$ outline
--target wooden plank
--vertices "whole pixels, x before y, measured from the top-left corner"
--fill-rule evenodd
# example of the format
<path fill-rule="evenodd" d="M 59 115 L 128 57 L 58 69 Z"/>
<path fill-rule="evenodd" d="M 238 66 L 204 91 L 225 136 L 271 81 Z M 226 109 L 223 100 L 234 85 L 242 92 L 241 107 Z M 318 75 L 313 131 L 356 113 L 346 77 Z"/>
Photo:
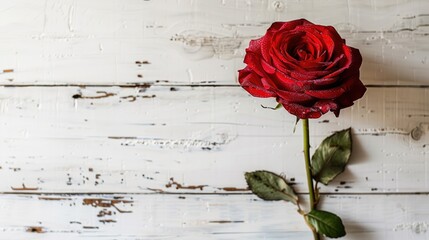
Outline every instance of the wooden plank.
<path fill-rule="evenodd" d="M 22 239 L 138 239 L 262 239 L 309 239 L 311 235 L 301 216 L 297 214 L 293 205 L 280 202 L 264 202 L 251 195 L 172 195 L 150 194 L 147 195 L 0 195 L 0 204 L 4 217 L 0 219 L 1 239 L 15 240 Z M 427 204 L 421 204 L 427 200 L 427 195 L 376 196 L 364 195 L 324 196 L 323 209 L 334 212 L 343 218 L 348 234 L 344 239 L 349 240 L 366 239 L 370 240 L 387 239 L 397 240 L 402 239 L 424 240 L 429 238 L 428 226 L 429 212 Z"/>
<path fill-rule="evenodd" d="M 282 110 L 274 111 L 259 106 L 275 106 L 274 100 L 252 98 L 239 87 L 147 87 L 143 88 L 97 87 L 82 88 L 76 87 L 52 87 L 0 88 L 0 167 L 0 192 L 169 192 L 214 193 L 246 190 L 243 172 L 261 169 L 265 169 L 285 174 L 288 180 L 293 181 L 299 192 L 306 192 L 304 165 L 302 159 L 301 131 L 300 124 L 293 134 L 295 117 Z M 370 88 L 364 98 L 351 108 L 342 111 L 339 119 L 329 114 L 320 119 L 311 121 L 312 151 L 329 133 L 352 126 L 354 137 L 354 153 L 348 168 L 330 187 L 323 187 L 322 192 L 366 193 L 371 192 L 426 192 L 429 181 L 427 177 L 428 165 L 428 88 Z"/>
<path fill-rule="evenodd" d="M 276 1 L 272 0 L 198 1 L 180 1 L 92 0 L 49 0 L 43 1 L 17 0 L 0 6 L 2 36 L 0 43 L 0 84 L 52 84 L 63 83 L 108 84 L 166 81 L 173 83 L 203 83 L 236 84 L 237 69 L 242 69 L 244 51 L 250 39 L 260 37 L 272 22 L 289 20 L 303 17 L 320 24 L 334 25 L 351 45 L 360 49 L 364 57 L 362 80 L 368 84 L 428 84 L 428 46 L 429 3 L 425 0 L 403 1 L 378 0 L 352 1 L 335 0 L 327 1 Z"/>

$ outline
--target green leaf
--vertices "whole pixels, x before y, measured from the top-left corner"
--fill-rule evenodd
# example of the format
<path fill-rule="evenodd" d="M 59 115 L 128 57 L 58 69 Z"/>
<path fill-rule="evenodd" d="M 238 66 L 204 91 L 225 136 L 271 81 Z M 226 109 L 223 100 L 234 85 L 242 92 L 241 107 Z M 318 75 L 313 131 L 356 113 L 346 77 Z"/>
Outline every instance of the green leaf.
<path fill-rule="evenodd" d="M 350 128 L 337 132 L 336 132 L 322 141 L 322 142 L 316 150 L 311 160 L 311 170 L 313 178 L 317 181 L 322 183 L 326 185 L 331 181 L 338 175 L 343 172 L 349 160 L 352 150 L 352 146 L 351 129 Z"/>
<path fill-rule="evenodd" d="M 282 200 L 291 202 L 296 205 L 298 201 L 298 197 L 293 190 L 287 183 L 284 178 L 274 173 L 267 171 L 256 171 L 245 173 L 245 178 L 248 185 L 251 191 L 255 194 L 262 199 L 270 201 L 277 201 Z"/>
<path fill-rule="evenodd" d="M 330 238 L 337 238 L 342 237 L 346 235 L 345 229 L 341 219 L 336 215 L 332 213 L 324 211 L 318 210 L 313 210 L 304 216 L 308 223 L 313 226 L 316 231 Z"/>

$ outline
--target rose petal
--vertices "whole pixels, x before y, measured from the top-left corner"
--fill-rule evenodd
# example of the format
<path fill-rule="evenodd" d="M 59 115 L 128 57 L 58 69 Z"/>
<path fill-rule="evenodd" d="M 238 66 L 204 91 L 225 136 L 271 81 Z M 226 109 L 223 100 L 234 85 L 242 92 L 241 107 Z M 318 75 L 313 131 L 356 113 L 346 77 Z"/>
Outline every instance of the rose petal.
<path fill-rule="evenodd" d="M 307 72 L 291 71 L 290 73 L 291 77 L 292 77 L 298 80 L 302 81 L 306 81 L 320 78 L 320 75 L 324 75 L 322 74 L 327 72 L 321 72 L 317 71 Z"/>
<path fill-rule="evenodd" d="M 301 119 L 315 118 L 319 118 L 320 117 L 324 114 L 329 111 L 333 111 L 334 112 L 338 110 L 339 110 L 339 106 L 334 102 L 329 100 L 324 100 L 316 102 L 313 106 L 309 107 L 299 104 L 295 103 L 291 103 L 285 102 L 280 100 L 279 102 L 281 103 L 288 112 L 296 116 Z"/>
<path fill-rule="evenodd" d="M 262 39 L 263 37 L 258 39 L 252 40 L 250 40 L 249 45 L 249 46 L 250 47 L 246 48 L 246 53 L 247 51 L 255 53 L 260 53 L 261 51 L 261 45 Z"/>
<path fill-rule="evenodd" d="M 271 40 L 271 36 L 267 32 L 267 36 L 266 34 L 263 38 L 262 37 L 260 42 L 261 46 L 260 45 L 261 53 L 262 55 L 264 60 L 270 63 L 271 62 L 271 58 L 269 52 L 272 46 Z"/>
<path fill-rule="evenodd" d="M 317 46 L 319 51 L 318 50 L 319 56 L 324 51 L 327 53 L 324 60 L 322 61 L 328 61 L 332 56 L 334 52 L 335 48 L 335 46 L 339 44 L 341 45 L 342 41 L 339 42 L 334 40 L 332 35 L 331 35 L 329 31 L 317 28 L 321 25 L 314 25 L 312 26 L 303 26 L 297 27 L 297 29 L 306 33 L 306 41 L 310 42 L 316 46 Z"/>
<path fill-rule="evenodd" d="M 323 115 L 329 111 L 336 111 L 338 108 L 338 104 L 331 100 L 322 100 L 317 102 L 312 106 L 315 108 L 319 109 Z"/>
<path fill-rule="evenodd" d="M 278 97 L 284 101 L 291 103 L 303 103 L 311 101 L 314 101 L 314 98 L 304 93 L 295 92 L 289 91 L 279 90 L 275 90 L 276 94 L 277 92 Z"/>
<path fill-rule="evenodd" d="M 337 65 L 338 62 L 344 58 L 344 54 L 341 54 L 341 55 L 337 57 L 331 62 L 329 64 L 325 69 L 325 70 L 329 70 Z"/>
<path fill-rule="evenodd" d="M 321 111 L 318 108 L 306 107 L 302 105 L 296 103 L 292 103 L 282 102 L 280 100 L 280 102 L 287 111 L 292 114 L 296 116 L 300 119 L 317 118 L 321 117 L 322 115 Z"/>
<path fill-rule="evenodd" d="M 297 91 L 295 90 L 300 90 L 299 86 L 297 84 L 298 81 L 290 76 L 286 74 L 281 71 L 277 70 L 275 73 L 276 78 L 279 80 L 279 85 L 283 87 L 283 89 Z"/>
<path fill-rule="evenodd" d="M 259 75 L 261 76 L 265 76 L 266 75 L 261 65 L 260 56 L 252 52 L 246 52 L 245 58 L 244 59 L 244 63 L 246 63 L 248 68 L 249 68 Z"/>
<path fill-rule="evenodd" d="M 271 25 L 275 25 L 275 29 L 270 27 L 269 31 L 285 31 L 292 30 L 299 26 L 304 25 L 315 25 L 309 21 L 305 19 L 299 19 L 295 20 L 287 22 L 277 22 Z"/>
<path fill-rule="evenodd" d="M 311 71 L 305 70 L 305 69 L 298 66 L 294 65 L 289 62 L 281 62 L 277 56 L 275 56 L 279 53 L 275 53 L 272 58 L 274 67 L 276 68 L 285 74 L 288 75 L 293 78 L 296 78 L 295 81 L 300 81 L 312 79 L 318 79 L 330 73 L 328 72 L 330 71 Z M 290 75 L 294 74 L 294 76 L 293 77 Z"/>
<path fill-rule="evenodd" d="M 317 90 L 309 90 L 305 91 L 305 93 L 311 96 L 321 99 L 333 99 L 338 97 L 348 91 L 355 91 L 351 88 L 355 83 L 356 82 L 360 82 L 358 74 L 356 79 L 356 76 L 345 78 L 341 84 L 341 85 L 327 89 Z"/>
<path fill-rule="evenodd" d="M 348 69 L 347 68 L 347 72 L 353 74 L 357 71 L 358 72 L 360 67 L 362 63 L 362 57 L 359 50 L 355 48 L 346 46 L 347 47 L 351 50 L 351 54 L 352 58 L 351 63 Z"/>
<path fill-rule="evenodd" d="M 330 59 L 337 54 L 334 54 L 337 53 L 338 55 L 338 51 L 339 49 L 341 53 L 341 47 L 344 43 L 344 39 L 342 39 L 336 30 L 331 26 L 326 26 L 316 25 L 315 28 L 316 29 L 321 33 L 322 40 L 327 48 L 328 52 L 328 59 Z"/>
<path fill-rule="evenodd" d="M 253 72 L 251 69 L 246 67 L 246 68 L 239 71 L 239 77 L 238 79 L 241 86 L 248 92 L 253 96 L 258 97 L 265 98 L 270 97 L 274 97 L 277 95 L 276 94 L 264 88 L 262 83 L 261 82 L 261 77 Z"/>
<path fill-rule="evenodd" d="M 273 22 L 269 28 L 268 27 L 267 32 L 276 32 L 284 25 L 285 25 L 286 22 Z M 290 22 L 288 22 L 292 24 L 294 23 Z"/>
<path fill-rule="evenodd" d="M 352 105 L 354 101 L 363 96 L 367 89 L 359 79 L 359 70 L 362 60 L 359 50 L 347 46 L 336 30 L 330 26 L 316 25 L 304 19 L 299 19 L 288 22 L 277 22 L 272 24 L 263 37 L 250 41 L 244 61 L 248 66 L 239 72 L 239 81 L 243 88 L 248 91 L 251 95 L 259 97 L 274 97 L 283 105 L 286 110 L 300 118 L 317 118 L 329 111 L 333 111 L 337 117 L 341 109 Z"/>
<path fill-rule="evenodd" d="M 305 42 L 307 42 L 316 47 L 318 51 L 317 51 L 319 56 L 323 51 L 323 50 L 326 51 L 329 46 L 334 44 L 332 40 L 330 38 L 324 39 L 327 36 L 323 36 L 321 31 L 320 31 L 316 28 L 313 26 L 300 26 L 300 27 L 296 29 L 305 32 Z"/>
<path fill-rule="evenodd" d="M 324 33 L 329 33 L 330 37 L 333 41 L 344 43 L 344 39 L 342 39 L 338 32 L 336 30 L 333 26 L 328 26 L 316 25 L 316 28 Z"/>
<path fill-rule="evenodd" d="M 275 92 L 276 89 L 278 89 L 277 84 L 274 83 L 271 79 L 267 78 L 261 78 L 261 82 L 263 87 L 268 90 L 272 92 Z"/>
<path fill-rule="evenodd" d="M 261 59 L 261 65 L 263 69 L 264 69 L 266 73 L 270 74 L 274 74 L 276 72 L 276 68 L 272 66 L 265 61 Z"/>
<path fill-rule="evenodd" d="M 367 89 L 366 88 L 361 81 L 358 78 L 353 81 L 352 87 L 351 85 L 349 91 L 347 91 L 342 95 L 336 99 L 336 101 L 340 107 L 341 108 L 345 108 L 351 106 L 352 106 L 354 101 L 363 97 L 363 96 Z"/>
<path fill-rule="evenodd" d="M 277 70 L 275 73 L 276 78 L 280 80 L 275 82 L 279 83 L 278 87 L 282 86 L 284 89 L 297 91 L 301 91 L 305 89 L 313 89 L 313 87 L 322 86 L 332 84 L 336 82 L 338 78 L 317 78 L 321 75 L 323 75 L 323 72 L 308 72 L 314 75 L 307 75 L 303 74 L 298 76 L 302 79 L 296 79 L 298 72 L 297 74 L 292 71 L 287 71 L 287 73 Z M 310 80 L 304 80 L 306 79 L 312 79 Z"/>
<path fill-rule="evenodd" d="M 289 53 L 287 49 L 291 47 L 288 45 L 294 45 L 293 41 L 298 41 L 297 45 L 299 45 L 299 39 L 306 33 L 294 31 L 284 38 L 278 38 L 282 34 L 277 34 L 274 38 L 273 43 L 273 47 L 269 51 L 270 56 L 274 67 L 284 72 L 295 72 L 300 73 L 294 78 L 299 78 L 299 80 L 317 79 L 329 74 L 329 71 L 323 71 L 327 64 L 326 62 L 318 62 L 314 60 L 298 61 L 293 57 Z M 322 50 L 322 56 L 324 54 Z M 288 42 L 291 41 L 292 43 Z"/>
<path fill-rule="evenodd" d="M 297 82 L 297 84 L 305 89 L 317 89 L 318 87 L 332 84 L 336 82 L 338 78 L 322 78 L 318 79 L 304 81 L 301 81 Z"/>
<path fill-rule="evenodd" d="M 270 50 L 270 54 L 273 58 L 275 57 L 279 60 L 278 63 L 287 63 L 290 67 L 294 68 L 299 67 L 299 61 L 297 61 L 291 53 L 293 53 L 295 48 L 301 41 L 302 36 L 305 35 L 305 32 L 293 31 L 288 32 L 279 32 L 273 35 L 272 43 L 272 47 Z"/>
<path fill-rule="evenodd" d="M 306 71 L 300 67 L 301 66 L 295 64 L 293 58 L 288 55 L 284 56 L 281 52 L 276 51 L 272 49 L 270 50 L 270 54 L 272 61 L 273 65 L 277 68 L 283 71 Z"/>
<path fill-rule="evenodd" d="M 337 64 L 341 67 L 336 70 L 325 76 L 325 77 L 329 78 L 338 76 L 351 66 L 352 62 L 355 60 L 359 60 L 360 52 L 359 55 L 354 57 L 352 54 L 352 49 L 349 47 L 345 45 L 343 45 L 343 53 L 341 53 L 345 56 L 341 58 Z M 355 63 L 353 63 L 360 66 L 361 62 L 362 61 Z M 339 57 L 341 55 L 340 53 Z"/>

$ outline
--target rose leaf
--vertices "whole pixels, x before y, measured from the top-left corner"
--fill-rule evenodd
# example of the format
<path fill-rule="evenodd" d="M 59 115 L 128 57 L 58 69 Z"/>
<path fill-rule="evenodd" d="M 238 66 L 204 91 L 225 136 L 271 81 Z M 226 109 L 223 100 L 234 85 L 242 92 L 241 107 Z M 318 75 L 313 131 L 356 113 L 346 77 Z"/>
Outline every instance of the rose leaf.
<path fill-rule="evenodd" d="M 317 232 L 326 236 L 330 238 L 338 238 L 342 237 L 346 235 L 345 228 L 342 222 L 341 218 L 334 214 L 326 211 L 317 210 L 313 210 L 305 215 L 305 219 Z"/>
<path fill-rule="evenodd" d="M 286 201 L 291 202 L 297 206 L 298 198 L 291 186 L 288 185 L 284 178 L 274 173 L 268 171 L 264 171 L 260 170 L 260 171 L 249 172 L 245 173 L 245 178 L 250 190 L 260 198 L 264 200 L 271 201 L 277 201 L 282 200 Z"/>
<path fill-rule="evenodd" d="M 313 179 L 326 185 L 331 181 L 338 175 L 343 172 L 348 162 L 351 155 L 352 149 L 352 144 L 351 129 L 349 128 L 344 130 L 336 132 L 322 141 L 322 142 L 316 150 L 311 160 L 311 170 Z"/>

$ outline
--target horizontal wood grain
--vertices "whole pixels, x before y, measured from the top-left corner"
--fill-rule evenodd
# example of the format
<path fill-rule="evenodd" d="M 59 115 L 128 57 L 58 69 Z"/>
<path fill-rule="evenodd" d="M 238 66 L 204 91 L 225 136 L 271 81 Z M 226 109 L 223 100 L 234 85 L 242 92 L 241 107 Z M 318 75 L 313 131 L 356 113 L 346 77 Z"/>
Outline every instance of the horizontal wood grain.
<path fill-rule="evenodd" d="M 43 1 L 17 0 L 0 5 L 0 30 L 2 36 L 0 43 L 0 84 L 56 84 L 60 83 L 83 84 L 98 84 L 103 83 L 116 84 L 164 81 L 183 84 L 204 83 L 236 84 L 237 70 L 243 68 L 243 56 L 249 40 L 261 36 L 272 22 L 303 18 L 322 24 L 331 25 L 337 28 L 350 45 L 360 49 L 364 58 L 361 77 L 366 84 L 428 84 L 428 66 L 429 2 L 425 0 L 403 1 L 378 0 L 352 1 L 335 0 L 326 2 L 311 1 L 237 0 L 212 1 L 170 0 L 162 1 L 110 0 L 49 0 Z"/>
<path fill-rule="evenodd" d="M 274 100 L 252 98 L 240 87 L 146 87 L 138 88 L 102 87 L 54 87 L 0 88 L 0 179 L 0 192 L 123 192 L 127 193 L 170 192 L 209 193 L 244 192 L 246 187 L 243 177 L 245 171 L 264 169 L 283 174 L 301 193 L 306 191 L 300 123 L 293 134 L 295 118 L 283 110 L 274 111 L 260 106 L 275 106 Z M 354 152 L 348 169 L 329 187 L 322 187 L 322 193 L 372 193 L 427 192 L 428 150 L 428 88 L 369 88 L 367 94 L 351 108 L 342 111 L 339 119 L 328 113 L 323 118 L 310 121 L 312 150 L 331 132 L 353 126 Z"/>
<path fill-rule="evenodd" d="M 293 205 L 280 202 L 264 202 L 251 195 L 163 195 L 157 194 L 135 195 L 117 195 L 0 195 L 0 206 L 3 215 L 8 217 L 0 218 L 1 239 L 13 240 L 18 239 L 133 239 L 253 239 L 309 239 L 311 235 L 301 216 L 297 213 Z M 342 217 L 348 234 L 344 239 L 365 239 L 369 240 L 390 239 L 394 240 L 405 239 L 420 240 L 429 239 L 428 225 L 429 211 L 427 204 L 423 204 L 427 199 L 427 195 L 379 196 L 365 196 L 346 195 L 325 197 L 322 203 L 323 209 L 334 212 Z"/>
<path fill-rule="evenodd" d="M 370 240 L 389 239 L 429 240 L 428 176 L 429 122 L 429 0 L 329 0 L 323 1 L 273 0 L 13 0 L 0 3 L 0 169 L 0 240 L 116 239 L 121 240 L 152 239 L 286 239 L 307 240 L 311 238 L 310 231 L 292 205 L 279 202 L 264 202 L 247 191 L 243 172 L 264 169 L 282 174 L 304 200 L 307 192 L 302 154 L 302 139 L 300 123 L 294 130 L 295 118 L 283 110 L 274 111 L 260 106 L 275 107 L 274 99 L 254 99 L 237 85 L 237 70 L 244 67 L 243 58 L 249 40 L 261 37 L 272 22 L 306 18 L 316 23 L 334 26 L 349 45 L 360 49 L 364 59 L 360 78 L 369 87 L 366 95 L 352 107 L 342 111 L 339 119 L 330 114 L 310 122 L 312 152 L 327 134 L 353 126 L 353 154 L 347 170 L 328 186 L 321 186 L 322 197 L 321 208 L 341 215 L 348 233 L 344 240 Z"/>

